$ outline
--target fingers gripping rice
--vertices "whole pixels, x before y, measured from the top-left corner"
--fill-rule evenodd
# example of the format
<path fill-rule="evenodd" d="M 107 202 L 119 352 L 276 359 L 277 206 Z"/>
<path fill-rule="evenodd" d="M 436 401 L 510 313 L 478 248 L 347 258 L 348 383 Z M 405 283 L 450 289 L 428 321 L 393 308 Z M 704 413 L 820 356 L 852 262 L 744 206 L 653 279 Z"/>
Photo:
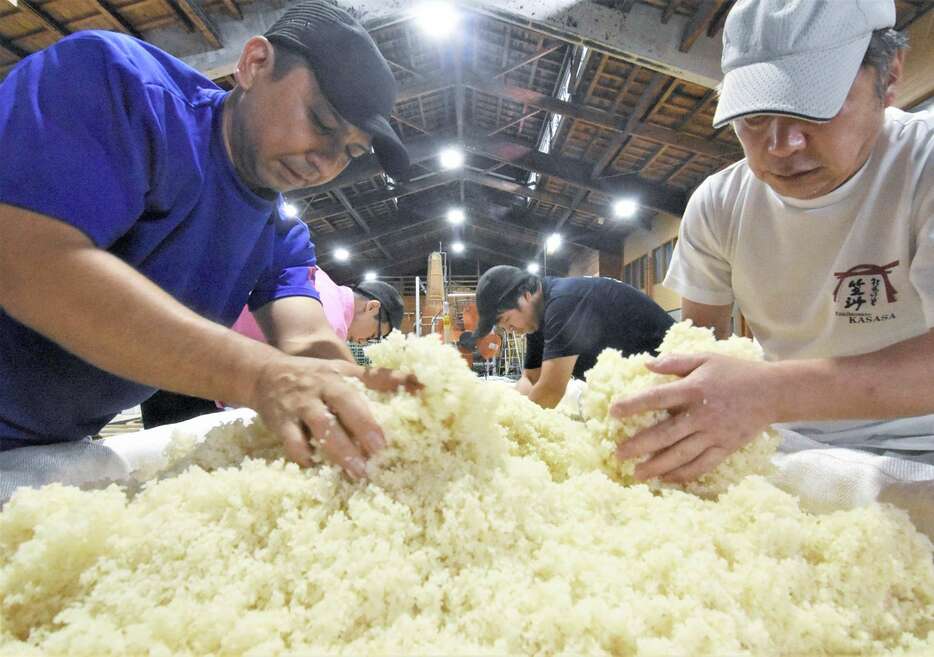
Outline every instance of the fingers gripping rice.
<path fill-rule="evenodd" d="M 641 430 L 653 426 L 669 416 L 666 411 L 645 413 L 620 420 L 610 415 L 609 410 L 614 402 L 636 393 L 667 382 L 677 380 L 676 376 L 655 374 L 644 366 L 651 358 L 647 353 L 624 358 L 619 351 L 607 349 L 600 354 L 594 367 L 586 375 L 587 385 L 580 404 L 589 429 L 602 446 L 605 468 L 612 477 L 625 484 L 635 483 L 634 472 L 637 462 L 633 460 L 622 462 L 615 457 L 615 450 L 619 441 L 630 438 Z M 688 484 L 676 486 L 700 495 L 717 495 L 750 474 L 768 474 L 771 470 L 770 459 L 780 442 L 779 436 L 773 431 L 765 431 L 741 449 L 731 455 L 713 471 Z M 750 360 L 762 360 L 762 350 L 749 339 L 733 336 L 726 340 L 717 341 L 711 329 L 694 327 L 689 320 L 672 325 L 659 348 L 659 354 L 710 352 Z M 654 481 L 652 487 L 671 486 Z"/>
<path fill-rule="evenodd" d="M 643 485 L 623 486 L 601 470 L 603 451 L 581 424 L 473 377 L 455 351 L 429 338 L 403 340 L 396 336 L 371 351 L 374 362 L 413 371 L 428 385 L 420 396 L 368 394 L 391 445 L 372 466 L 370 484 L 352 484 L 328 466 L 302 470 L 277 458 L 276 441 L 257 420 L 214 429 L 201 445 L 178 436 L 175 468 L 130 497 L 118 488 L 90 492 L 58 486 L 18 492 L 0 515 L 0 655 L 83 655 L 576 654 L 629 656 L 930 654 L 934 648 L 934 567 L 931 542 L 916 532 L 903 513 L 882 505 L 819 516 L 801 512 L 795 499 L 757 476 L 745 479 L 714 501 L 676 490 L 654 491 Z"/>

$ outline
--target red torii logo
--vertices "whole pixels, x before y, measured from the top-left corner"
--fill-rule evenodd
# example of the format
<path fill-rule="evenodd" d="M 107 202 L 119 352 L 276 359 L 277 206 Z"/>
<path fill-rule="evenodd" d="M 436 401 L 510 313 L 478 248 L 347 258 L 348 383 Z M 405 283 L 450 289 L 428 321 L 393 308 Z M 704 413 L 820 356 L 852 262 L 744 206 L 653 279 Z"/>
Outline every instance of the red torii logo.
<path fill-rule="evenodd" d="M 851 277 L 864 276 L 880 276 L 883 280 L 885 288 L 887 302 L 891 303 L 896 301 L 897 297 L 897 292 L 891 283 L 888 277 L 900 261 L 897 260 L 882 266 L 867 264 L 863 264 L 855 266 L 844 272 L 835 272 L 834 275 L 839 279 L 833 293 L 833 299 L 836 303 L 838 292 L 844 280 Z"/>

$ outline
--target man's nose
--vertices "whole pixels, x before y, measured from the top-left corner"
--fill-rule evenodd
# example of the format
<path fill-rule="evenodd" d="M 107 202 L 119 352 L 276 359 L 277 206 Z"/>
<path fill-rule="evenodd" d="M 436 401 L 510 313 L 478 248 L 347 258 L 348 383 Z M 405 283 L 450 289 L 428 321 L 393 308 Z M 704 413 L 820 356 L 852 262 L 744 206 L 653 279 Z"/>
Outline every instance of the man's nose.
<path fill-rule="evenodd" d="M 306 153 L 306 160 L 317 168 L 323 178 L 318 184 L 330 181 L 342 172 L 351 160 L 347 150 L 347 138 L 343 135 L 332 135 L 325 139 L 315 148 Z"/>
<path fill-rule="evenodd" d="M 806 144 L 806 138 L 801 121 L 786 117 L 772 117 L 769 123 L 767 136 L 769 153 L 777 157 L 787 157 L 805 148 Z"/>

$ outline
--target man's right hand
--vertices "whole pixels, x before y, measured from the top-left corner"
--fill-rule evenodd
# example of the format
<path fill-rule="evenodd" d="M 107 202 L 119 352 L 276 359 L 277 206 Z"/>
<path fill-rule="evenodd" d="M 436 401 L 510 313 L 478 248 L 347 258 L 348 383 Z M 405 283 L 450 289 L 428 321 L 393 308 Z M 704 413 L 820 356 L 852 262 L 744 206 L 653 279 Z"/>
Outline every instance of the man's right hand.
<path fill-rule="evenodd" d="M 284 356 L 271 361 L 263 367 L 255 384 L 253 398 L 248 405 L 257 411 L 268 427 L 282 438 L 286 457 L 304 467 L 313 464 L 313 446 L 319 448 L 327 460 L 343 469 L 353 480 L 366 477 L 366 460 L 385 446 L 385 436 L 368 408 L 366 399 L 346 381 L 347 377 L 359 378 L 370 390 L 391 391 L 403 387 L 410 393 L 422 388 L 415 377 L 391 370 L 366 368 L 343 361 Z"/>

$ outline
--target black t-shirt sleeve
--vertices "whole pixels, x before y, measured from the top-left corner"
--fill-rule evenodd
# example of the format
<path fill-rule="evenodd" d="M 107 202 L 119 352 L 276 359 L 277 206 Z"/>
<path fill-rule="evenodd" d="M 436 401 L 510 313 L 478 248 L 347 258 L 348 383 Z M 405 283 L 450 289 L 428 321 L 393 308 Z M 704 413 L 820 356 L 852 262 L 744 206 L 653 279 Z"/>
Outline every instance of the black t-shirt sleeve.
<path fill-rule="evenodd" d="M 570 295 L 553 299 L 546 308 L 543 333 L 545 337 L 542 360 L 546 360 L 595 352 L 603 340 L 602 330 L 603 324 L 597 310 L 590 299 Z"/>
<path fill-rule="evenodd" d="M 525 356 L 524 369 L 539 369 L 542 365 L 542 358 L 544 346 L 544 338 L 541 331 L 526 334 L 526 352 Z"/>

